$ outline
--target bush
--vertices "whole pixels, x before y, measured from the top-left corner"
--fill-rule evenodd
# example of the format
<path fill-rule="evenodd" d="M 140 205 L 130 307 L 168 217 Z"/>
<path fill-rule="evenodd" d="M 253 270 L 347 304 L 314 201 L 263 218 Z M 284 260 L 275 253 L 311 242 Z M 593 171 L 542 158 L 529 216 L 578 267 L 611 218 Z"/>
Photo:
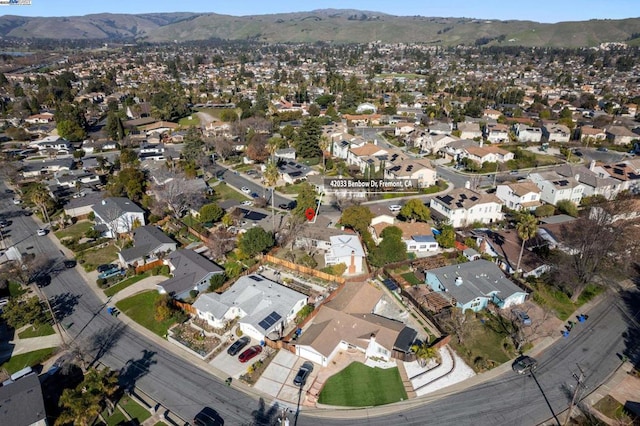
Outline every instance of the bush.
<path fill-rule="evenodd" d="M 568 200 L 562 200 L 557 203 L 557 207 L 560 212 L 569 215 L 573 217 L 577 217 L 578 215 L 578 210 L 576 205 L 572 202 Z"/>
<path fill-rule="evenodd" d="M 240 327 L 237 327 L 235 333 L 237 337 L 241 337 L 243 336 L 243 332 Z"/>
<path fill-rule="evenodd" d="M 103 278 L 100 278 L 96 280 L 98 286 L 102 289 L 107 287 L 107 279 Z"/>
<path fill-rule="evenodd" d="M 190 298 L 195 299 L 198 295 L 198 291 L 194 289 L 192 290 L 190 290 L 189 294 Z"/>
<path fill-rule="evenodd" d="M 87 217 L 90 221 L 94 221 L 95 219 L 95 214 L 92 210 L 87 216 Z"/>
<path fill-rule="evenodd" d="M 537 207 L 534 213 L 536 217 L 547 217 L 553 215 L 555 212 L 555 207 L 552 205 L 546 204 L 548 205 L 544 205 Z"/>

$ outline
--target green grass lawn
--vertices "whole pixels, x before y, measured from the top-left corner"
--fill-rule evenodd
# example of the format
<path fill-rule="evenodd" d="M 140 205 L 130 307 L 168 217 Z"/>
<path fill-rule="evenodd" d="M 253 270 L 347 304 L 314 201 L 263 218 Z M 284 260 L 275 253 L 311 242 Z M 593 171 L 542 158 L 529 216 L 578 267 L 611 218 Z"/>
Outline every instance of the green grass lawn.
<path fill-rule="evenodd" d="M 113 296 L 120 291 L 150 276 L 151 276 L 150 270 L 142 274 L 133 276 L 126 279 L 104 290 L 105 295 L 109 297 Z"/>
<path fill-rule="evenodd" d="M 80 221 L 73 225 L 61 230 L 55 232 L 56 237 L 60 240 L 66 238 L 80 238 L 89 230 L 93 227 L 93 223 L 90 221 Z"/>
<path fill-rule="evenodd" d="M 79 254 L 79 259 L 84 259 L 84 263 L 81 264 L 87 272 L 93 271 L 98 266 L 102 264 L 108 264 L 117 260 L 119 250 L 112 242 L 107 246 L 100 249 L 93 249 L 87 250 Z"/>
<path fill-rule="evenodd" d="M 26 293 L 26 291 L 22 286 L 20 283 L 14 281 L 10 281 L 8 285 L 8 286 L 10 297 L 18 297 L 25 293 Z"/>
<path fill-rule="evenodd" d="M 123 408 L 130 417 L 137 420 L 137 424 L 141 424 L 150 417 L 151 417 L 151 413 L 145 408 L 129 397 L 125 395 L 119 402 L 120 407 Z"/>
<path fill-rule="evenodd" d="M 6 362 L 0 366 L 0 368 L 4 368 L 10 375 L 26 367 L 39 364 L 47 359 L 52 355 L 56 348 L 47 348 L 13 356 Z"/>
<path fill-rule="evenodd" d="M 101 413 L 106 422 L 108 426 L 116 426 L 122 424 L 124 424 L 127 420 L 124 414 L 116 407 L 111 415 L 112 416 L 108 416 L 108 412 L 106 409 Z"/>
<path fill-rule="evenodd" d="M 182 127 L 188 128 L 188 127 L 192 126 L 196 126 L 200 124 L 200 121 L 197 115 L 195 113 L 191 115 L 183 118 L 179 120 L 178 124 Z"/>
<path fill-rule="evenodd" d="M 397 368 L 388 369 L 372 368 L 357 362 L 353 362 L 343 370 L 328 379 L 319 396 L 319 402 L 323 404 L 355 407 L 374 406 L 388 404 L 408 398 Z"/>
<path fill-rule="evenodd" d="M 34 329 L 31 327 L 28 328 L 17 334 L 20 339 L 32 338 L 51 335 L 55 333 L 52 325 L 47 323 L 39 326 Z"/>
<path fill-rule="evenodd" d="M 301 187 L 306 184 L 306 182 L 302 182 L 302 183 L 286 185 L 284 186 L 277 187 L 276 190 L 284 194 L 294 195 L 298 194 Z"/>
<path fill-rule="evenodd" d="M 169 327 L 175 322 L 172 318 L 162 321 L 157 321 L 154 317 L 154 303 L 162 296 L 155 290 L 149 290 L 119 301 L 116 306 L 119 310 L 141 325 L 162 337 L 166 335 Z"/>
<path fill-rule="evenodd" d="M 575 310 L 605 290 L 601 287 L 591 285 L 587 286 L 576 303 L 571 302 L 569 296 L 563 292 L 557 289 L 541 283 L 534 284 L 535 291 L 533 294 L 533 300 L 538 304 L 547 308 L 563 321 L 568 319 L 576 311 Z"/>
<path fill-rule="evenodd" d="M 609 395 L 607 395 L 595 403 L 593 407 L 600 412 L 611 419 L 618 420 L 618 424 L 636 424 L 639 419 L 625 409 L 625 406 Z"/>
<path fill-rule="evenodd" d="M 213 187 L 214 192 L 216 201 L 230 200 L 235 200 L 239 202 L 245 201 L 250 199 L 243 194 L 228 186 L 223 181 L 221 183 Z"/>
<path fill-rule="evenodd" d="M 423 284 L 416 276 L 414 272 L 408 272 L 401 275 L 409 284 L 414 285 L 418 285 Z"/>

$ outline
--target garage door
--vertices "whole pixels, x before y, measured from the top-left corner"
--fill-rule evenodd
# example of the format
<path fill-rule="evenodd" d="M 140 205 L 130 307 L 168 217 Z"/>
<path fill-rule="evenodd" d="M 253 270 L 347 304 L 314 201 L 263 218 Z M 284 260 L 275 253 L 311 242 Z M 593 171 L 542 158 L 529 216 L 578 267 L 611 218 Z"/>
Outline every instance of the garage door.
<path fill-rule="evenodd" d="M 296 346 L 297 355 L 301 357 L 309 360 L 319 365 L 326 366 L 326 362 L 321 354 L 317 353 L 306 346 Z"/>

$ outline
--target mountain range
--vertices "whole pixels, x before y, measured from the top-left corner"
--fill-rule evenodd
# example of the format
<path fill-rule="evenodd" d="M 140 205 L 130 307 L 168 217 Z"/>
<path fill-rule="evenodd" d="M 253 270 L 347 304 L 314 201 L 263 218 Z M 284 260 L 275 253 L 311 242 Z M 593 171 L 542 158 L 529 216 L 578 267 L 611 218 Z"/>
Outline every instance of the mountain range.
<path fill-rule="evenodd" d="M 340 9 L 325 9 L 306 12 L 245 16 L 234 16 L 209 13 L 97 14 L 67 17 L 25 17 L 10 15 L 0 16 L 0 37 L 48 39 L 89 39 L 110 42 L 122 41 L 177 42 L 212 39 L 245 40 L 268 42 L 308 42 L 363 43 L 374 41 L 401 43 L 417 42 L 443 46 L 462 45 L 480 45 L 574 47 L 596 46 L 604 42 L 626 42 L 633 45 L 640 45 L 640 18 L 562 22 L 549 24 L 523 20 L 511 20 L 507 21 L 449 17 L 397 16 L 376 12 Z"/>

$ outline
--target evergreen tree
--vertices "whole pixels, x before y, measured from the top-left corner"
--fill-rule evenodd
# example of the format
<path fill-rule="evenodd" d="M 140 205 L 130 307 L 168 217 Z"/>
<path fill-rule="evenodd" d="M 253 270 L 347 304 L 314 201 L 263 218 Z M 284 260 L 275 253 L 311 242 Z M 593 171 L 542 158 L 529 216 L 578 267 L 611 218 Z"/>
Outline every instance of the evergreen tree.
<path fill-rule="evenodd" d="M 320 122 L 316 117 L 305 120 L 305 121 L 299 131 L 299 139 L 296 144 L 297 156 L 303 158 L 314 158 L 319 157 L 322 153 L 320 146 L 320 139 L 322 135 L 322 131 Z"/>

